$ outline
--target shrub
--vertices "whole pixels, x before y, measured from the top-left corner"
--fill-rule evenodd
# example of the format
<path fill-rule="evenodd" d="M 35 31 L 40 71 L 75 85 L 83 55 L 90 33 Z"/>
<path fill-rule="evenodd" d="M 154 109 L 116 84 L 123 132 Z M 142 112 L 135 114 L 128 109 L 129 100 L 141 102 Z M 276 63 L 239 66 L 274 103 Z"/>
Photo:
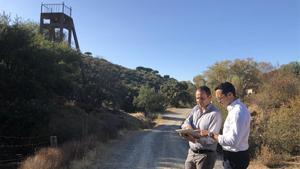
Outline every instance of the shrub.
<path fill-rule="evenodd" d="M 273 115 L 269 117 L 269 120 L 267 124 L 267 127 L 264 134 L 265 142 L 265 143 L 269 145 L 271 149 L 272 149 L 278 153 L 284 152 L 289 153 L 296 153 L 297 146 L 300 145 L 300 131 L 299 133 L 300 126 L 300 122 L 299 124 L 300 118 L 300 95 L 293 100 L 291 102 L 288 106 L 284 107 L 282 107 L 271 114 Z"/>
<path fill-rule="evenodd" d="M 146 112 L 145 116 L 146 115 L 147 116 L 150 114 L 154 114 L 165 111 L 166 107 L 166 102 L 165 98 L 162 94 L 155 92 L 154 88 L 151 88 L 147 86 L 142 86 L 140 89 L 138 97 L 135 97 L 134 100 L 134 105 L 140 110 Z"/>
<path fill-rule="evenodd" d="M 62 151 L 56 148 L 44 148 L 37 152 L 35 156 L 28 157 L 21 165 L 19 168 L 20 169 L 60 169 L 62 165 L 63 161 L 63 156 Z"/>
<path fill-rule="evenodd" d="M 267 146 L 263 145 L 261 149 L 261 151 L 259 157 L 259 158 L 262 163 L 263 164 L 268 167 L 277 167 L 282 165 L 281 160 L 282 160 L 282 156 L 278 154 L 277 154 Z"/>
<path fill-rule="evenodd" d="M 80 159 L 85 156 L 87 152 L 91 150 L 95 147 L 97 142 L 96 141 L 94 137 L 88 137 L 83 140 L 79 142 L 80 141 L 75 141 L 64 144 L 61 146 L 57 148 L 44 148 L 40 150 L 33 155 L 24 160 L 21 164 L 19 168 L 20 169 L 60 169 L 69 166 L 70 162 L 77 159 Z"/>
<path fill-rule="evenodd" d="M 267 75 L 266 76 L 267 80 L 264 83 L 259 90 L 257 94 L 252 96 L 255 103 L 261 108 L 265 110 L 271 110 L 269 109 L 279 108 L 282 106 L 287 105 L 290 100 L 294 98 L 298 95 L 300 94 L 300 90 L 299 86 L 300 84 L 299 77 L 293 76 L 295 75 L 279 72 L 274 72 L 273 74 Z"/>

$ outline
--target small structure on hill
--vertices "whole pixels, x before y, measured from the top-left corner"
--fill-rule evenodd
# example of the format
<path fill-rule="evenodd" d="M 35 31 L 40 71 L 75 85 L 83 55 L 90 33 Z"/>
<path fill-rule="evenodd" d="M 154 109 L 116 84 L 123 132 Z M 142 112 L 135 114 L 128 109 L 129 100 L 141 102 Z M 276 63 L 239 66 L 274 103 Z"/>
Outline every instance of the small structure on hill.
<path fill-rule="evenodd" d="M 71 47 L 71 44 L 72 36 L 73 34 L 76 49 L 79 50 L 79 45 L 77 37 L 73 20 L 71 16 L 72 14 L 72 8 L 65 5 L 64 3 L 60 4 L 43 4 L 42 2 L 41 6 L 40 25 L 40 33 L 44 35 L 45 37 L 51 41 L 60 42 L 64 41 L 65 40 L 67 41 L 69 46 Z M 64 32 L 67 31 L 66 33 Z"/>

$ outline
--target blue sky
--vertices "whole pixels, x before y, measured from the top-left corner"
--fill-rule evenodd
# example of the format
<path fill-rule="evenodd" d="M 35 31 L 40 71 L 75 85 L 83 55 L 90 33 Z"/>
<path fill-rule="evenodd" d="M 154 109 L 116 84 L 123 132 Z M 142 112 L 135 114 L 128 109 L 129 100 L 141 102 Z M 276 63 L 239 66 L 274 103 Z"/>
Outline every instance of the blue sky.
<path fill-rule="evenodd" d="M 169 75 L 179 80 L 192 80 L 194 76 L 204 72 L 210 66 L 219 61 L 241 59 L 250 57 L 257 61 L 270 62 L 275 65 L 285 64 L 294 61 L 300 61 L 300 0 L 294 0 L 169 0 L 100 0 L 78 1 L 64 0 L 65 4 L 72 7 L 75 25 L 80 47 L 82 52 L 91 51 L 93 55 L 102 57 L 114 63 L 130 68 L 140 66 L 149 67 L 158 71 L 163 75 Z M 0 0 L 0 11 L 4 11 L 12 16 L 18 16 L 39 23 L 40 3 L 62 3 L 62 1 L 16 0 Z"/>

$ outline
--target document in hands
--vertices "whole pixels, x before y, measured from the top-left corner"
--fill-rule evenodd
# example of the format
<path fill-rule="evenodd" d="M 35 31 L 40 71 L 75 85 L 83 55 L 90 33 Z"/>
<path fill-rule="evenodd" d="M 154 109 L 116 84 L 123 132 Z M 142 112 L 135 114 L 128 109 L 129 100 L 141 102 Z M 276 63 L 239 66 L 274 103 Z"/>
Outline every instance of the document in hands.
<path fill-rule="evenodd" d="M 189 129 L 178 129 L 175 131 L 181 135 L 188 134 L 194 137 L 195 138 L 199 138 L 200 136 L 197 130 Z"/>

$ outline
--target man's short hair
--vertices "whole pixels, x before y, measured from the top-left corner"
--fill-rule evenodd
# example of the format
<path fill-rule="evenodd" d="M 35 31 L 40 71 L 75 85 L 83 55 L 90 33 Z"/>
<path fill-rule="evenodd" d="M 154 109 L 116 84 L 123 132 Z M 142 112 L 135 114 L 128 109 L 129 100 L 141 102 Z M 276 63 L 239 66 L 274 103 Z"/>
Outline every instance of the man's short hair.
<path fill-rule="evenodd" d="M 220 89 L 221 91 L 222 89 L 222 94 L 226 95 L 231 92 L 232 93 L 234 97 L 236 97 L 236 93 L 235 88 L 233 84 L 229 82 L 225 82 L 220 84 L 215 88 L 215 91 Z"/>
<path fill-rule="evenodd" d="M 208 95 L 206 96 L 211 96 L 211 92 L 210 88 L 204 85 L 202 86 L 201 86 L 196 90 L 199 91 L 203 91 Z"/>

